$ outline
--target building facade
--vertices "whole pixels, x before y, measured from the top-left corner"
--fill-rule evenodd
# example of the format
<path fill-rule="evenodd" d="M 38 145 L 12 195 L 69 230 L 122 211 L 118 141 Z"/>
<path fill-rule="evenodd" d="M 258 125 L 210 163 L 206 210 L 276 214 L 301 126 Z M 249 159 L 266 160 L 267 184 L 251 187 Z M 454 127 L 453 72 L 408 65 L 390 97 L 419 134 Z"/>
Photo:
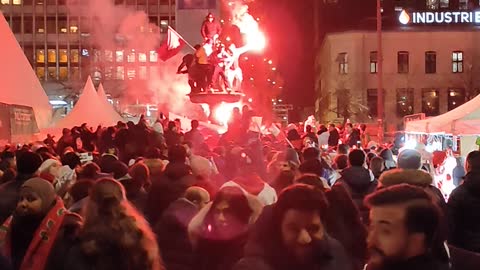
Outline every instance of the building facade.
<path fill-rule="evenodd" d="M 477 45 L 480 40 L 480 21 L 475 21 L 476 15 L 480 19 L 479 1 L 445 0 L 405 1 L 390 1 L 384 0 L 383 22 L 385 26 L 382 33 L 384 113 L 383 117 L 387 130 L 403 129 L 403 118 L 407 115 L 423 113 L 428 117 L 444 113 L 457 107 L 477 95 L 480 88 L 480 50 Z M 376 29 L 371 27 L 362 30 L 334 32 L 327 33 L 317 53 L 316 89 L 317 93 L 316 108 L 317 113 L 323 120 L 341 122 L 347 119 L 360 122 L 376 122 L 378 103 L 378 47 Z"/>
<path fill-rule="evenodd" d="M 77 8 L 81 9 L 84 2 L 73 0 L 0 0 L 0 9 L 5 17 L 49 97 L 68 94 L 72 89 L 78 92 L 83 85 L 87 77 L 91 76 L 96 84 L 102 82 L 108 92 L 118 96 L 122 93 L 112 93 L 125 87 L 115 87 L 126 81 L 136 80 L 143 81 L 148 80 L 151 74 L 158 72 L 159 59 L 152 43 L 147 50 L 137 49 L 125 45 L 125 41 L 120 37 L 112 42 L 108 47 L 92 40 L 92 33 L 98 26 L 97 18 L 89 16 L 88 12 L 83 15 L 78 12 L 71 12 Z M 143 33 L 160 32 L 160 41 L 170 26 L 175 29 L 177 24 L 177 13 L 181 12 L 180 17 L 188 17 L 189 11 L 203 15 L 194 17 L 189 16 L 191 23 L 190 27 L 199 33 L 200 25 L 207 11 L 217 11 L 217 5 L 215 1 L 204 1 L 196 6 L 191 4 L 186 0 L 111 0 L 110 6 L 119 7 L 132 13 L 139 12 L 146 15 L 148 22 L 137 30 Z"/>

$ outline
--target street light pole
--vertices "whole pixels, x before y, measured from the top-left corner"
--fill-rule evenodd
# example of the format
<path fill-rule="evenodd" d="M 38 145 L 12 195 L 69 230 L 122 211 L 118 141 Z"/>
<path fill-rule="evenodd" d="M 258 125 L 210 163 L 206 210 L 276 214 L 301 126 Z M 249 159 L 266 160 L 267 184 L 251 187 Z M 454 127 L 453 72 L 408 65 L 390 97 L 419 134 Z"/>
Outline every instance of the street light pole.
<path fill-rule="evenodd" d="M 383 97 L 384 93 L 383 88 L 383 62 L 382 39 L 382 11 L 381 0 L 377 0 L 377 60 L 378 64 L 377 77 L 377 108 L 378 134 L 377 133 L 379 143 L 383 143 L 384 137 L 383 119 L 384 113 L 384 106 Z"/>

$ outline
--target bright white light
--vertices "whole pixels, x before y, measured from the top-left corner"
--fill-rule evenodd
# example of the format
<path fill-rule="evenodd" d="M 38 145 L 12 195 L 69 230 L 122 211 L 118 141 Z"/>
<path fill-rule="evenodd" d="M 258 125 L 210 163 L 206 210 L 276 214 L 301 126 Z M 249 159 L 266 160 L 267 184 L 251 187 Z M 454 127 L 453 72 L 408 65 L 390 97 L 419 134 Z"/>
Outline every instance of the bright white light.
<path fill-rule="evenodd" d="M 52 105 L 67 105 L 68 103 L 62 100 L 51 100 L 48 102 Z"/>
<path fill-rule="evenodd" d="M 408 149 L 415 149 L 417 145 L 417 141 L 415 140 L 409 140 L 405 142 L 405 148 Z"/>
<path fill-rule="evenodd" d="M 232 113 L 233 109 L 236 105 L 237 104 L 232 104 L 222 103 L 215 109 L 214 114 L 215 119 L 219 122 L 220 125 L 227 126 L 228 123 L 231 118 Z"/>

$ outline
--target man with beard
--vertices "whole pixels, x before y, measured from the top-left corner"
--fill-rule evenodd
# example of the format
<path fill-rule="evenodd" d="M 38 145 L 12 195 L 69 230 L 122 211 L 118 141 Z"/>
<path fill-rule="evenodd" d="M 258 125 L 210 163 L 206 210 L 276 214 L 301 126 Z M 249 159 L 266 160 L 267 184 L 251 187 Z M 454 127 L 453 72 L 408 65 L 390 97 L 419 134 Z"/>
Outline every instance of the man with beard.
<path fill-rule="evenodd" d="M 370 226 L 367 241 L 370 253 L 370 257 L 366 270 L 438 270 L 449 269 L 449 263 L 442 239 L 438 237 L 441 213 L 438 207 L 424 189 L 405 184 L 385 188 L 366 197 L 366 203 L 370 208 Z"/>
<path fill-rule="evenodd" d="M 327 201 L 323 193 L 316 191 L 313 187 L 302 184 L 298 184 L 286 189 L 280 194 L 278 201 L 271 209 L 271 218 L 264 220 L 265 225 L 257 228 L 255 243 L 246 247 L 245 252 L 245 257 L 237 263 L 233 270 L 285 270 L 289 269 L 304 270 L 316 269 L 329 270 L 349 270 L 353 269 L 350 256 L 348 257 L 342 245 L 327 234 L 325 224 L 327 216 Z"/>

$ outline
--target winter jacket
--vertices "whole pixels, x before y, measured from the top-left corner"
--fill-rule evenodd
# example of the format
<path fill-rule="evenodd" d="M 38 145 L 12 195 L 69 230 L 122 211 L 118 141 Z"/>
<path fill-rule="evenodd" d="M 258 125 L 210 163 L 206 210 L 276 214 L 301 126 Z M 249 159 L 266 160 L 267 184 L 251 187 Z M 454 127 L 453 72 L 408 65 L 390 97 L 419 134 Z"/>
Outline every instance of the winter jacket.
<path fill-rule="evenodd" d="M 155 232 L 157 236 L 157 240 L 167 269 L 172 270 L 187 270 L 194 269 L 195 261 L 195 257 L 193 254 L 193 249 L 188 237 L 188 225 L 193 217 L 195 216 L 198 210 L 196 205 L 184 198 L 180 198 L 174 202 L 167 208 L 162 216 L 155 226 Z"/>
<path fill-rule="evenodd" d="M 364 224 L 368 224 L 368 220 L 369 210 L 364 204 L 364 198 L 375 191 L 377 186 L 377 181 L 374 180 L 370 171 L 362 167 L 357 166 L 353 166 L 345 169 L 341 172 L 342 177 L 336 182 L 336 185 L 343 185 L 350 194 L 355 204 L 360 212 L 361 217 Z"/>
<path fill-rule="evenodd" d="M 448 208 L 450 227 L 450 243 L 455 246 L 474 252 L 480 253 L 480 171 L 473 171 L 466 174 L 464 183 L 453 191 L 448 202 Z"/>
<path fill-rule="evenodd" d="M 444 263 L 440 261 L 429 255 L 423 255 L 415 257 L 406 260 L 402 262 L 397 262 L 394 264 L 388 265 L 381 269 L 396 270 L 407 270 L 405 269 L 412 270 L 450 270 L 448 263 Z M 373 269 L 367 266 L 367 270 Z"/>
<path fill-rule="evenodd" d="M 218 35 L 220 36 L 222 29 L 221 30 L 221 25 L 215 20 L 214 20 L 211 22 L 207 21 L 204 21 L 201 27 L 201 33 L 203 38 L 205 39 L 209 38 L 211 39 L 215 36 L 213 35 Z"/>
<path fill-rule="evenodd" d="M 340 135 L 337 129 L 336 128 L 329 132 L 328 144 L 330 147 L 334 147 L 338 145 L 338 142 L 340 138 Z"/>

